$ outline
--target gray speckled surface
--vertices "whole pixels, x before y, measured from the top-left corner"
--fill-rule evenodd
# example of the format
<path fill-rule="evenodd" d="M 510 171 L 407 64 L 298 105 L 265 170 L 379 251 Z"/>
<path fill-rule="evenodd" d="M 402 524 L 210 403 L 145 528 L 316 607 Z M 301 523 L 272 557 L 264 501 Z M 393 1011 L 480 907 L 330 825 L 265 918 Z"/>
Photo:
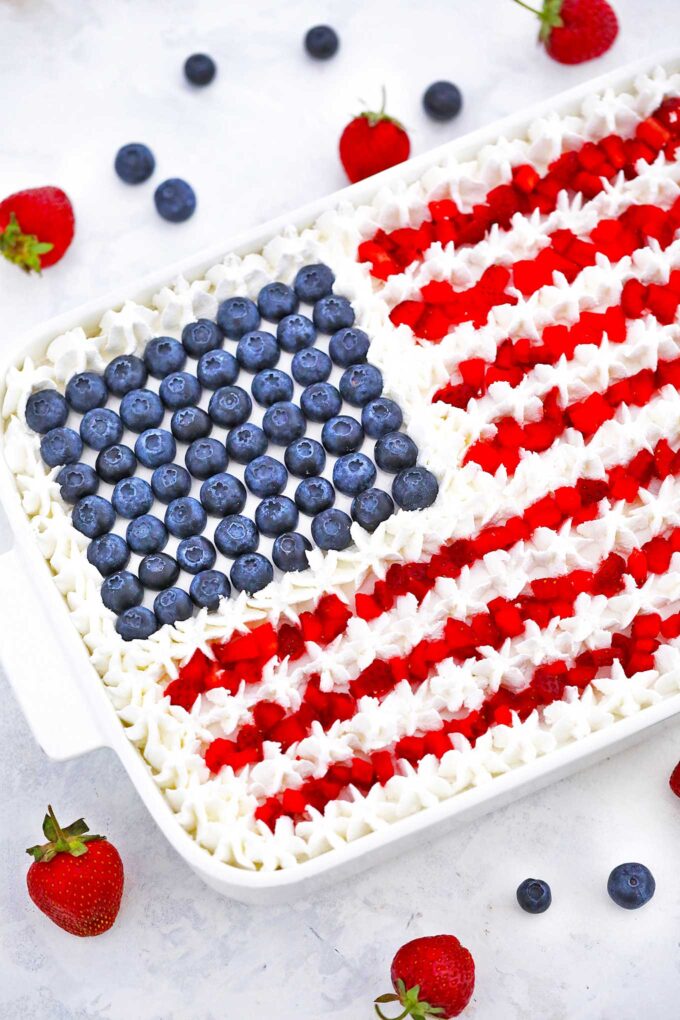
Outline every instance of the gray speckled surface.
<path fill-rule="evenodd" d="M 217 1020 L 256 1016 L 273 1020 L 369 1020 L 372 996 L 386 989 L 391 954 L 408 937 L 451 930 L 472 950 L 477 966 L 477 991 L 465 1016 L 477 1020 L 636 1020 L 644 1012 L 654 1020 L 675 1020 L 680 986 L 680 884 L 676 860 L 680 833 L 680 806 L 666 788 L 667 775 L 680 754 L 680 727 L 676 723 L 632 750 L 343 885 L 287 908 L 250 908 L 222 899 L 197 880 L 157 832 L 115 756 L 105 750 L 60 766 L 44 759 L 0 675 L 0 773 L 3 793 L 0 826 L 0 1007 L 7 1020 Z M 156 266 L 343 184 L 334 148 L 343 123 L 358 106 L 357 97 L 374 98 L 385 81 L 394 111 L 408 123 L 416 152 L 609 68 L 672 44 L 679 37 L 680 11 L 675 0 L 618 1 L 624 29 L 616 49 L 596 64 L 563 69 L 534 49 L 531 21 L 507 0 L 375 0 L 345 3 L 260 0 L 233 3 L 137 0 L 5 0 L 0 6 L 0 138 L 0 194 L 48 181 L 64 185 L 76 202 L 79 234 L 68 259 L 40 279 L 25 278 L 9 265 L 0 265 L 3 344 L 41 320 Z M 48 797 L 66 821 L 81 814 L 118 844 L 126 865 L 127 889 L 120 917 L 112 932 L 96 940 L 76 941 L 55 928 L 33 908 L 25 893 L 26 847 L 35 841 Z M 151 206 L 152 182 L 134 190 L 118 184 L 109 167 L 117 145 L 136 138 L 151 143 L 159 160 L 156 178 L 186 174 L 200 194 L 195 219 L 179 228 L 159 222 Z M 605 896 L 606 877 L 613 864 L 633 858 L 649 864 L 658 879 L 655 901 L 638 913 L 621 912 Z M 418 110 L 422 89 L 436 77 L 452 77 L 465 89 L 466 111 L 452 127 L 429 124 Z M 342 55 L 326 66 L 308 64 L 300 52 L 300 36 L 310 24 L 325 20 L 339 27 Z M 211 90 L 192 95 L 178 73 L 184 55 L 200 47 L 215 53 L 221 75 Z M 539 919 L 522 914 L 514 904 L 515 885 L 529 875 L 549 879 L 555 905 Z"/>

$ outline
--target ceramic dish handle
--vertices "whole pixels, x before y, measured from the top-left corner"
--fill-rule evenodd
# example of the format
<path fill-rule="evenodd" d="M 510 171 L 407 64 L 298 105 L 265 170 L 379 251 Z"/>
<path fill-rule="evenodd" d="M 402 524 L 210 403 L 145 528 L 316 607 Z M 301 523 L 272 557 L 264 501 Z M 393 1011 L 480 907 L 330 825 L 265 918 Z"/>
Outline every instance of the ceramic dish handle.
<path fill-rule="evenodd" d="M 23 563 L 13 548 L 0 553 L 0 662 L 36 740 L 49 757 L 56 760 L 65 760 L 104 745 L 104 739 L 89 709 L 67 657 L 56 636 Z"/>

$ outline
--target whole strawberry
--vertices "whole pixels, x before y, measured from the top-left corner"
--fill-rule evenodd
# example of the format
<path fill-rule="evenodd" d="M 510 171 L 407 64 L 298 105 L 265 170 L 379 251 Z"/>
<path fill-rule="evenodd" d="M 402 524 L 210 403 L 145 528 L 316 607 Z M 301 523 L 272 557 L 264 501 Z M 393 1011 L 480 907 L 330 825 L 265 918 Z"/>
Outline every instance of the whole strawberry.
<path fill-rule="evenodd" d="M 395 992 L 379 996 L 375 1001 L 376 1014 L 383 1020 L 387 1020 L 379 1005 L 390 1002 L 398 1003 L 402 1010 L 398 1015 L 400 1020 L 410 1017 L 414 1020 L 424 1020 L 428 1017 L 450 1018 L 459 1016 L 469 1002 L 474 989 L 474 962 L 471 954 L 453 935 L 440 935 L 415 939 L 400 948 L 392 961 L 391 978 Z"/>
<path fill-rule="evenodd" d="M 669 785 L 673 793 L 678 797 L 680 797 L 680 763 L 679 761 L 673 770 L 669 779 Z"/>
<path fill-rule="evenodd" d="M 607 0 L 543 0 L 543 8 L 539 11 L 520 0 L 514 1 L 538 16 L 541 22 L 539 40 L 544 44 L 549 55 L 557 61 L 566 64 L 576 64 L 601 56 L 611 47 L 618 33 L 618 21 L 615 12 Z"/>
<path fill-rule="evenodd" d="M 339 146 L 340 158 L 349 179 L 352 183 L 359 181 L 408 159 L 410 152 L 410 140 L 405 130 L 399 122 L 384 112 L 385 98 L 383 91 L 383 104 L 381 110 L 377 112 L 365 111 L 351 121 L 344 130 L 341 136 Z"/>
<path fill-rule="evenodd" d="M 59 188 L 47 186 L 14 193 L 0 202 L 0 254 L 28 272 L 34 271 L 39 272 L 59 261 L 70 245 L 74 235 L 75 220 L 72 205 L 67 195 Z"/>
<path fill-rule="evenodd" d="M 123 865 L 118 851 L 103 836 L 88 834 L 88 827 L 82 818 L 62 830 L 50 805 L 43 823 L 43 831 L 48 843 L 31 847 L 26 852 L 35 858 L 27 874 L 28 893 L 36 906 L 60 927 L 72 934 L 82 937 L 95 936 L 107 931 L 113 924 L 119 911 L 124 882 Z"/>

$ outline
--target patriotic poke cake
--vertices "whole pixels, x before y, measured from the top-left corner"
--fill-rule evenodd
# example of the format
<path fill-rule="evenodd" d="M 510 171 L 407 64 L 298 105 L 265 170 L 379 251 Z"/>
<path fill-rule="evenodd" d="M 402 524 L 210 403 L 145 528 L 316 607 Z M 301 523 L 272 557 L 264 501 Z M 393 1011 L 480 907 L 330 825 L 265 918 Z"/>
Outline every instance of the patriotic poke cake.
<path fill-rule="evenodd" d="M 198 279 L 176 279 L 145 306 L 131 301 L 107 312 L 94 332 L 78 328 L 54 338 L 39 357 L 26 357 L 7 373 L 3 411 L 4 453 L 41 552 L 127 735 L 142 755 L 182 827 L 221 861 L 247 869 L 291 867 L 428 808 L 680 692 L 680 77 L 659 70 L 625 93 L 591 95 L 577 115 L 546 115 L 521 138 L 500 138 L 469 161 L 441 157 L 415 182 L 382 186 L 369 206 L 342 201 L 305 230 L 286 229 L 257 253 L 227 256 Z"/>

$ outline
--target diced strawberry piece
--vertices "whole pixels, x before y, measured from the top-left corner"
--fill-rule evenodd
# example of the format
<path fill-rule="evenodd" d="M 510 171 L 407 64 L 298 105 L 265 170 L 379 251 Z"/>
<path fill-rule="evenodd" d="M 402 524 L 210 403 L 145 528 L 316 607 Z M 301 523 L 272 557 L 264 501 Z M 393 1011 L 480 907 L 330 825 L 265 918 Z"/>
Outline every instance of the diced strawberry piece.
<path fill-rule="evenodd" d="M 286 711 L 282 706 L 274 702 L 268 701 L 261 701 L 256 703 L 253 709 L 253 716 L 255 724 L 261 733 L 266 737 L 270 732 L 284 718 Z"/>
<path fill-rule="evenodd" d="M 447 646 L 452 654 L 471 653 L 475 646 L 475 640 L 471 626 L 463 621 L 453 619 L 449 619 L 446 624 L 444 633 Z"/>
<path fill-rule="evenodd" d="M 654 118 L 666 128 L 670 132 L 674 134 L 680 134 L 680 97 L 670 97 L 664 100 L 654 113 Z"/>
<path fill-rule="evenodd" d="M 305 641 L 300 628 L 290 624 L 282 624 L 279 628 L 277 635 L 277 654 L 280 659 L 284 659 L 287 655 L 293 662 L 304 654 L 305 648 Z"/>
<path fill-rule="evenodd" d="M 164 692 L 170 699 L 171 704 L 180 706 L 189 712 L 193 706 L 201 691 L 194 685 L 184 682 L 180 679 L 176 679 L 167 685 Z"/>
<path fill-rule="evenodd" d="M 462 380 L 474 389 L 478 389 L 484 381 L 485 363 L 482 358 L 471 358 L 463 361 L 459 363 L 458 367 Z"/>
<path fill-rule="evenodd" d="M 321 598 L 316 608 L 315 613 L 321 624 L 322 639 L 327 644 L 343 632 L 351 615 L 348 605 L 336 595 L 326 595 Z"/>
<path fill-rule="evenodd" d="M 525 424 L 523 431 L 523 447 L 530 452 L 542 452 L 550 447 L 557 437 L 558 431 L 556 426 L 548 422 L 543 421 Z"/>
<path fill-rule="evenodd" d="M 558 661 L 538 667 L 535 672 L 530 686 L 543 706 L 562 698 L 568 675 L 566 663 Z"/>
<path fill-rule="evenodd" d="M 378 697 L 386 693 L 394 687 L 395 681 L 390 665 L 382 660 L 377 659 L 362 671 L 350 684 L 352 694 L 357 698 L 368 695 Z"/>
<path fill-rule="evenodd" d="M 307 736 L 307 730 L 295 715 L 291 715 L 281 720 L 271 731 L 268 738 L 275 742 L 279 742 L 284 750 Z"/>
<path fill-rule="evenodd" d="M 580 165 L 584 170 L 593 172 L 598 171 L 603 161 L 603 155 L 599 146 L 593 142 L 586 142 L 577 153 L 577 157 Z"/>
<path fill-rule="evenodd" d="M 602 424 L 613 416 L 613 410 L 602 394 L 594 393 L 588 397 L 572 405 L 565 410 L 565 415 L 570 424 L 585 436 L 590 436 L 599 429 Z"/>
<path fill-rule="evenodd" d="M 647 302 L 650 310 L 660 323 L 668 325 L 674 322 L 680 300 L 680 296 L 670 291 L 667 287 L 654 284 L 650 284 L 647 290 Z"/>
<path fill-rule="evenodd" d="M 604 324 L 604 329 L 610 341 L 614 343 L 622 343 L 626 340 L 627 331 L 625 317 L 622 308 L 614 306 L 607 309 L 603 316 Z"/>
<path fill-rule="evenodd" d="M 355 785 L 361 787 L 369 787 L 375 782 L 375 772 L 373 764 L 369 761 L 358 758 L 353 758 L 351 762 L 351 782 Z"/>
<path fill-rule="evenodd" d="M 538 172 L 531 165 L 525 164 L 513 168 L 512 173 L 512 177 L 514 185 L 519 191 L 525 194 L 531 193 L 536 187 L 540 179 Z"/>
<path fill-rule="evenodd" d="M 383 786 L 395 773 L 395 766 L 392 757 L 387 750 L 372 752 L 371 759 L 377 781 Z"/>
<path fill-rule="evenodd" d="M 613 134 L 602 139 L 599 144 L 605 155 L 609 163 L 617 170 L 622 169 L 626 163 L 626 155 L 623 143 L 620 137 Z"/>
<path fill-rule="evenodd" d="M 222 645 L 216 647 L 216 654 L 219 661 L 223 664 L 234 663 L 251 660 L 267 661 L 277 653 L 277 637 L 273 627 L 270 623 L 264 623 L 254 629 L 248 634 L 234 638 Z"/>
<path fill-rule="evenodd" d="M 382 609 L 375 600 L 368 594 L 359 593 L 355 597 L 355 611 L 357 616 L 365 621 L 369 621 L 374 619 L 381 615 Z"/>
<path fill-rule="evenodd" d="M 301 790 L 286 789 L 282 795 L 281 804 L 283 813 L 287 815 L 292 816 L 304 813 L 307 807 L 307 803 L 304 794 Z"/>
<path fill-rule="evenodd" d="M 408 326 L 417 334 L 418 327 L 426 309 L 424 302 L 412 300 L 406 300 L 397 305 L 391 312 L 389 317 L 391 321 L 395 326 L 404 325 Z"/>
<path fill-rule="evenodd" d="M 633 621 L 631 630 L 633 638 L 656 638 L 659 633 L 661 625 L 661 618 L 659 613 L 652 613 L 650 614 L 639 614 Z"/>
<path fill-rule="evenodd" d="M 673 551 L 670 542 L 664 538 L 659 536 L 646 543 L 643 547 L 644 553 L 646 557 L 649 571 L 654 574 L 664 574 L 668 569 Z"/>
<path fill-rule="evenodd" d="M 207 766 L 211 772 L 216 773 L 224 766 L 232 763 L 237 759 L 238 749 L 234 741 L 222 738 L 216 738 L 207 748 L 204 755 L 204 759 Z"/>
<path fill-rule="evenodd" d="M 570 516 L 579 510 L 581 506 L 581 498 L 577 488 L 564 486 L 557 489 L 554 494 L 555 501 L 559 509 L 564 516 Z"/>
<path fill-rule="evenodd" d="M 196 650 L 186 664 L 181 667 L 179 671 L 179 679 L 189 684 L 200 684 L 204 679 L 213 664 L 213 662 L 199 649 Z"/>
<path fill-rule="evenodd" d="M 603 594 L 610 597 L 618 593 L 623 586 L 623 574 L 626 568 L 626 562 L 618 554 L 610 553 L 601 564 L 593 577 L 592 594 Z"/>
<path fill-rule="evenodd" d="M 632 459 L 629 464 L 627 469 L 629 474 L 641 484 L 646 484 L 654 474 L 655 465 L 653 454 L 647 450 L 641 450 Z"/>
<path fill-rule="evenodd" d="M 425 737 L 425 750 L 427 754 L 431 754 L 440 759 L 449 751 L 453 748 L 450 738 L 443 729 L 430 732 Z"/>
<path fill-rule="evenodd" d="M 601 178 L 597 173 L 586 171 L 581 171 L 573 178 L 573 190 L 583 193 L 586 198 L 593 198 L 601 192 L 604 188 Z"/>
<path fill-rule="evenodd" d="M 655 669 L 655 662 L 653 654 L 638 652 L 634 652 L 628 659 L 624 666 L 626 675 L 631 676 L 637 673 Z"/>
<path fill-rule="evenodd" d="M 424 738 L 415 736 L 407 736 L 398 741 L 395 748 L 395 752 L 398 759 L 404 759 L 413 765 L 418 763 L 425 753 L 425 747 Z"/>
<path fill-rule="evenodd" d="M 568 673 L 567 686 L 576 686 L 579 690 L 583 690 L 595 677 L 597 673 L 597 669 L 592 666 L 573 666 Z"/>
<path fill-rule="evenodd" d="M 660 631 L 663 638 L 669 640 L 680 637 L 680 611 L 668 617 L 662 621 Z"/>
<path fill-rule="evenodd" d="M 621 304 L 624 315 L 629 318 L 640 318 L 647 305 L 647 288 L 638 280 L 634 279 L 630 279 L 623 285 L 621 300 Z"/>
<path fill-rule="evenodd" d="M 503 599 L 494 599 L 489 604 L 489 610 L 492 616 L 494 624 L 503 637 L 516 637 L 524 631 L 524 623 L 519 611 L 515 606 Z"/>
<path fill-rule="evenodd" d="M 273 797 L 268 799 L 255 810 L 254 816 L 256 821 L 263 821 L 269 828 L 273 830 L 276 821 L 284 813 L 282 807 L 277 798 Z"/>
<path fill-rule="evenodd" d="M 513 720 L 512 715 L 512 711 L 508 705 L 500 705 L 494 709 L 492 715 L 494 725 L 500 725 L 511 726 Z"/>
<path fill-rule="evenodd" d="M 675 455 L 666 439 L 662 439 L 657 444 L 654 450 L 654 457 L 655 471 L 658 477 L 663 480 L 671 473 Z"/>
<path fill-rule="evenodd" d="M 450 326 L 462 320 L 455 316 L 449 317 L 447 313 L 433 306 L 426 305 L 422 316 L 419 323 L 414 329 L 415 335 L 422 339 L 437 343 L 449 332 Z"/>
<path fill-rule="evenodd" d="M 635 137 L 657 152 L 669 141 L 671 135 L 668 129 L 658 120 L 652 116 L 638 124 L 636 131 Z"/>

